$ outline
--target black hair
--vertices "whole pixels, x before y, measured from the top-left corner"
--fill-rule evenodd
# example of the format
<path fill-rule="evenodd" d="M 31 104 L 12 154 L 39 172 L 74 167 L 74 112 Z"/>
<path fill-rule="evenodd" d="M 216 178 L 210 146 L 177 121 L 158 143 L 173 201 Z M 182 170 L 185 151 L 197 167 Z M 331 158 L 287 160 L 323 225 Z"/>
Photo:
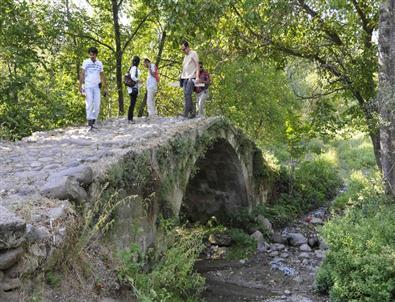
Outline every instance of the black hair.
<path fill-rule="evenodd" d="M 189 48 L 189 43 L 185 40 L 180 44 L 187 48 L 188 46 Z"/>
<path fill-rule="evenodd" d="M 150 63 L 151 62 L 147 57 L 146 59 L 145 57 L 144 62 L 149 62 Z"/>
<path fill-rule="evenodd" d="M 98 49 L 95 47 L 90 47 L 88 50 L 88 54 L 93 53 L 97 55 L 98 53 Z"/>
<path fill-rule="evenodd" d="M 134 56 L 132 60 L 132 66 L 138 66 L 140 62 L 140 58 L 138 56 Z"/>

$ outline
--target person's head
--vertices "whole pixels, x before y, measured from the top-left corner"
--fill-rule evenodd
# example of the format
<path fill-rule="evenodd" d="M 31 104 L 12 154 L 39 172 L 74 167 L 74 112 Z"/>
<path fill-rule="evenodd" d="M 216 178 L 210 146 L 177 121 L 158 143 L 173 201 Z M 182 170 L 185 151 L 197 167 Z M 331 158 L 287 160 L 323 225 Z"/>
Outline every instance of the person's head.
<path fill-rule="evenodd" d="M 181 50 L 186 54 L 188 54 L 190 50 L 189 43 L 187 41 L 183 41 L 181 44 Z"/>
<path fill-rule="evenodd" d="M 150 66 L 151 62 L 148 58 L 145 58 L 144 61 L 144 66 L 148 68 Z"/>
<path fill-rule="evenodd" d="M 140 58 L 138 56 L 134 56 L 132 60 L 132 66 L 138 66 L 140 62 Z"/>
<path fill-rule="evenodd" d="M 97 57 L 98 53 L 98 51 L 96 47 L 91 47 L 88 49 L 88 53 L 92 61 L 95 61 Z"/>

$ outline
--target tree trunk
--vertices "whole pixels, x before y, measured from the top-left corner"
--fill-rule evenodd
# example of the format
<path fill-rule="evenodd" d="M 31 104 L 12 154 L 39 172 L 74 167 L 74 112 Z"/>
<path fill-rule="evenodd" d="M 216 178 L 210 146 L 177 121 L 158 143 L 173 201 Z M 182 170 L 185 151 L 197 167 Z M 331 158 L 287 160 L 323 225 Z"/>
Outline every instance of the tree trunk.
<path fill-rule="evenodd" d="M 119 6 L 117 0 L 112 0 L 112 9 L 113 17 L 114 31 L 116 47 L 115 51 L 116 59 L 116 79 L 118 99 L 119 115 L 123 115 L 124 111 L 123 87 L 122 82 L 122 60 L 123 54 L 121 46 L 121 40 L 119 20 Z"/>
<path fill-rule="evenodd" d="M 395 111 L 395 95 L 394 91 L 395 83 L 395 21 L 395 0 L 387 0 L 381 5 L 379 27 L 379 86 L 377 99 L 381 121 L 380 126 L 381 163 L 382 167 L 383 176 L 387 192 L 395 196 Z"/>
<path fill-rule="evenodd" d="M 161 39 L 159 45 L 158 53 L 156 58 L 155 65 L 159 67 L 160 62 L 161 60 L 164 47 L 167 34 L 165 29 L 162 34 Z M 138 109 L 138 117 L 144 116 L 143 115 L 144 111 L 147 101 L 147 93 L 146 91 L 143 100 L 140 105 Z"/>

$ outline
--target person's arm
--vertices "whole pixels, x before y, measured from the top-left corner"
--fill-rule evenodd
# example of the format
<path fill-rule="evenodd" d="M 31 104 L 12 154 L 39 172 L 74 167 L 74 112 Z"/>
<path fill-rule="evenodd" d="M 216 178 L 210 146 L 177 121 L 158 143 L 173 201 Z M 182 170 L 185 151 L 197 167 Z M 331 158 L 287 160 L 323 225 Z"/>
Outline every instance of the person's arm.
<path fill-rule="evenodd" d="M 151 75 L 151 76 L 155 77 L 155 65 L 154 64 L 150 64 L 149 68 L 148 68 Z"/>
<path fill-rule="evenodd" d="M 200 67 L 198 62 L 198 58 L 196 55 L 196 60 L 194 60 L 196 71 L 196 78 L 198 82 L 200 79 Z"/>
<path fill-rule="evenodd" d="M 79 81 L 79 90 L 82 96 L 83 94 L 84 96 L 84 91 L 82 89 L 82 85 L 85 84 L 85 70 L 82 68 L 80 72 Z"/>
<path fill-rule="evenodd" d="M 108 90 L 107 86 L 106 79 L 105 75 L 103 71 L 100 72 L 100 77 L 102 85 L 104 92 L 104 96 L 107 96 L 108 94 Z"/>

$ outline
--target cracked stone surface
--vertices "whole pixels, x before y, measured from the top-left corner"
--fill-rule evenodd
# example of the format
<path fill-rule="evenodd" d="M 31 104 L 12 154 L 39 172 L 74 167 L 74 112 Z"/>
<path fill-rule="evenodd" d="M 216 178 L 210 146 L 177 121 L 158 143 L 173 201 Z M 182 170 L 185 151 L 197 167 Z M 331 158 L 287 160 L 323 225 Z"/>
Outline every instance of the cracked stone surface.
<path fill-rule="evenodd" d="M 197 119 L 169 118 L 159 118 L 150 121 L 145 118 L 139 118 L 136 124 L 128 124 L 126 119 L 115 119 L 102 122 L 98 130 L 89 132 L 86 127 L 73 127 L 45 132 L 38 132 L 17 142 L 0 141 L 0 157 L 2 161 L 0 172 L 0 205 L 24 218 L 29 223 L 34 223 L 43 218 L 42 209 L 56 207 L 56 203 L 50 201 L 50 197 L 74 198 L 80 200 L 86 197 L 85 192 L 82 186 L 89 184 L 95 177 L 105 172 L 109 165 L 118 160 L 131 149 L 138 152 L 163 143 L 178 133 L 207 126 L 215 122 L 219 118 Z M 59 191 L 56 185 L 62 182 L 68 184 L 69 192 Z M 52 186 L 54 194 L 48 193 L 47 188 Z"/>

